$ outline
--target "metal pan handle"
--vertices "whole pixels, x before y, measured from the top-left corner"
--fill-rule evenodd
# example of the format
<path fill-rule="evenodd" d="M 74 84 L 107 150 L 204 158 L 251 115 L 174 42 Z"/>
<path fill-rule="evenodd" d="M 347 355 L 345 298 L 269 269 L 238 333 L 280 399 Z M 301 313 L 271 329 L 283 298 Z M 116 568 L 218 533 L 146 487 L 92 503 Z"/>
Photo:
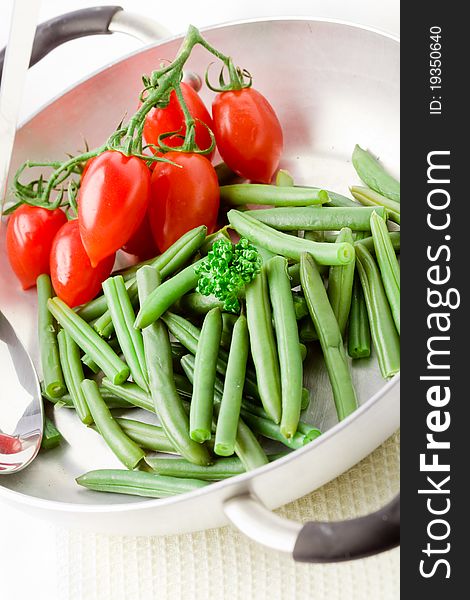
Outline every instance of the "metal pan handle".
<path fill-rule="evenodd" d="M 163 26 L 143 16 L 125 11 L 120 6 L 99 6 L 86 8 L 61 15 L 41 24 L 37 28 L 31 56 L 30 67 L 34 65 L 55 48 L 71 40 L 92 35 L 109 35 L 113 33 L 124 33 L 135 37 L 145 43 L 149 43 L 158 39 L 169 36 L 170 32 Z M 5 48 L 0 53 L 0 80 L 4 62 Z"/>
<path fill-rule="evenodd" d="M 247 494 L 229 499 L 224 504 L 225 514 L 234 525 L 248 537 L 272 549 L 292 554 L 295 561 L 313 563 L 339 562 L 367 557 L 390 549 L 399 545 L 400 541 L 400 495 L 396 496 L 391 502 L 381 509 L 368 515 L 348 520 L 336 522 L 309 522 L 303 525 L 275 515 L 258 500 L 251 495 Z"/>

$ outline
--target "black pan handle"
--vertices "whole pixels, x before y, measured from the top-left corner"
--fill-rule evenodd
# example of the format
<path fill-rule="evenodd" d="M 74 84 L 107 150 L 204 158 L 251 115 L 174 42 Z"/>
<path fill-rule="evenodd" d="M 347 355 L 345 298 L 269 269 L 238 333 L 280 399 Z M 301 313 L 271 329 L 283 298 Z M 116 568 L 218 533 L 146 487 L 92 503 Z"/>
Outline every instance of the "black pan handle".
<path fill-rule="evenodd" d="M 37 28 L 33 45 L 30 63 L 30 67 L 38 62 L 51 51 L 55 48 L 69 41 L 82 37 L 93 35 L 108 35 L 112 33 L 109 29 L 109 25 L 117 13 L 123 10 L 120 6 L 98 6 L 74 11 L 51 19 L 39 25 Z M 1 80 L 1 72 L 3 68 L 5 49 L 0 52 L 0 82 Z"/>
<path fill-rule="evenodd" d="M 338 522 L 309 522 L 304 524 L 296 540 L 293 552 L 293 557 L 296 561 L 313 563 L 337 562 L 367 557 L 394 548 L 400 544 L 400 496 L 398 495 L 391 502 L 381 509 L 366 516 Z"/>
<path fill-rule="evenodd" d="M 257 499 L 248 493 L 225 501 L 224 512 L 232 523 L 244 533 L 256 541 L 270 548 L 290 553 L 295 561 L 313 563 L 325 563 L 347 561 L 366 557 L 397 547 L 400 542 L 400 496 L 398 495 L 387 505 L 381 509 L 368 515 L 348 520 L 333 522 L 310 522 L 303 525 L 278 516 L 270 511 Z"/>

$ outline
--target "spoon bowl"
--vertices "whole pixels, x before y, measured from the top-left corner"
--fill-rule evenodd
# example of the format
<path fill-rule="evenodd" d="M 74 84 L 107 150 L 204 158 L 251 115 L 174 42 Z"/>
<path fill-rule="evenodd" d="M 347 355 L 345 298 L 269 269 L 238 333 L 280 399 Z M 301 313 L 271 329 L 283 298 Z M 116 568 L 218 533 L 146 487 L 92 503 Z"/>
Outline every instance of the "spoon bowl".
<path fill-rule="evenodd" d="M 0 394 L 0 475 L 18 472 L 28 466 L 36 456 L 40 448 L 43 432 L 43 426 L 44 420 L 41 393 L 38 378 L 31 359 L 7 318 L 0 311 L 0 363 L 2 367 L 2 390 Z"/>

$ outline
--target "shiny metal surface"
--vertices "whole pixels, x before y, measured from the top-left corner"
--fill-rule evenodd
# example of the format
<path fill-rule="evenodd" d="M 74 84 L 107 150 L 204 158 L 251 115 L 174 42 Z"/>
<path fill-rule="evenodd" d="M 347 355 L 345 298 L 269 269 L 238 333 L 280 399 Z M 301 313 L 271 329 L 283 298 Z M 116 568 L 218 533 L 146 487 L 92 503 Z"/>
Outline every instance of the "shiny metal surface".
<path fill-rule="evenodd" d="M 116 33 L 123 33 L 139 39 L 145 44 L 152 43 L 159 39 L 167 38 L 172 34 L 167 28 L 153 20 L 141 15 L 132 13 L 127 11 L 121 10 L 115 14 L 109 25 L 109 31 Z"/>
<path fill-rule="evenodd" d="M 306 380 L 313 397 L 306 419 L 326 432 L 308 446 L 262 468 L 176 498 L 157 500 L 94 493 L 77 487 L 73 478 L 90 469 L 120 466 L 96 432 L 81 425 L 72 411 L 62 408 L 53 413 L 67 443 L 40 456 L 28 470 L 0 481 L 0 498 L 31 512 L 95 531 L 135 535 L 168 534 L 218 526 L 227 523 L 222 503 L 235 496 L 250 493 L 270 509 L 295 499 L 324 484 L 366 456 L 399 427 L 399 375 L 387 383 L 381 378 L 375 358 L 355 362 L 353 371 L 361 408 L 338 425 L 327 374 L 318 354 L 312 353 L 306 366 Z M 236 63 L 248 68 L 254 76 L 255 86 L 271 100 L 285 130 L 285 149 L 282 167 L 289 169 L 298 184 L 318 185 L 347 194 L 348 186 L 358 181 L 350 161 L 355 142 L 370 148 L 398 175 L 399 157 L 399 45 L 396 40 L 373 31 L 340 23 L 303 19 L 272 20 L 224 25 L 204 32 L 211 44 L 232 55 Z M 143 73 L 151 71 L 162 59 L 174 57 L 180 42 L 180 37 L 139 51 L 80 83 L 39 112 L 22 127 L 17 137 L 12 170 L 28 157 L 53 159 L 82 147 L 85 138 L 91 146 L 100 144 L 126 113 L 134 111 Z M 4 234 L 0 235 L 0 305 L 37 362 L 34 292 L 23 293 L 10 270 L 4 255 Z M 202 76 L 211 58 L 198 47 L 186 67 Z M 200 93 L 208 104 L 213 96 L 205 87 Z"/>
<path fill-rule="evenodd" d="M 0 404 L 0 475 L 12 474 L 21 470 L 28 466 L 38 453 L 41 443 L 43 428 L 43 410 L 38 378 L 31 360 L 28 354 L 16 335 L 14 329 L 4 315 L 0 311 L 0 359 L 2 383 L 2 390 Z"/>

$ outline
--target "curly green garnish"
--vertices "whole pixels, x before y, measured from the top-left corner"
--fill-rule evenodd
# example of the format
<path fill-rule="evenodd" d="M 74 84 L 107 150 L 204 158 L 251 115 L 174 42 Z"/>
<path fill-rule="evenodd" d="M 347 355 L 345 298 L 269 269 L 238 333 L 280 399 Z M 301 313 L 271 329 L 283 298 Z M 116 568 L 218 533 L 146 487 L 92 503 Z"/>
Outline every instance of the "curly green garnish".
<path fill-rule="evenodd" d="M 239 242 L 235 245 L 224 239 L 218 240 L 214 243 L 205 260 L 198 266 L 196 271 L 199 276 L 197 291 L 206 296 L 213 295 L 223 302 L 223 310 L 237 313 L 241 310 L 238 297 L 242 289 L 259 273 L 262 261 L 255 247 L 245 238 L 241 238 Z"/>

